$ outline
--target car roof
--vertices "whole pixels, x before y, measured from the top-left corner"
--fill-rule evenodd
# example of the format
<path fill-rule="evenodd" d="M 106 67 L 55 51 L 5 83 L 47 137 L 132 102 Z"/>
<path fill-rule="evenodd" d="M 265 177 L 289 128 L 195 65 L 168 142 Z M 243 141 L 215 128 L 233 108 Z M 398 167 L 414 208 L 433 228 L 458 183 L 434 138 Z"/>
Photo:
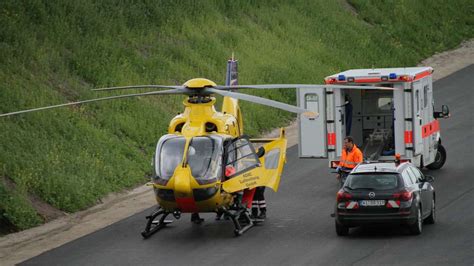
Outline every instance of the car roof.
<path fill-rule="evenodd" d="M 369 163 L 362 163 L 358 165 L 353 169 L 351 173 L 353 174 L 372 173 L 401 173 L 409 164 L 408 162 L 397 164 L 394 162 L 373 162 Z"/>

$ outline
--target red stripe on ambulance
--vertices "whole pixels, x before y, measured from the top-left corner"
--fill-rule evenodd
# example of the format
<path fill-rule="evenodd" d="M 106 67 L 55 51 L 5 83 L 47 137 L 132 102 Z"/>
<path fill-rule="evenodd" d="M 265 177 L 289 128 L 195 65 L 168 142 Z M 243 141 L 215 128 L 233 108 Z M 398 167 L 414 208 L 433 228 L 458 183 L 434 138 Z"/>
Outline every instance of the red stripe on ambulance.
<path fill-rule="evenodd" d="M 336 145 L 336 134 L 334 133 L 327 133 L 327 137 L 328 145 Z"/>
<path fill-rule="evenodd" d="M 404 140 L 405 138 L 405 143 L 408 144 L 412 144 L 413 142 L 413 132 L 411 131 L 405 131 Z"/>

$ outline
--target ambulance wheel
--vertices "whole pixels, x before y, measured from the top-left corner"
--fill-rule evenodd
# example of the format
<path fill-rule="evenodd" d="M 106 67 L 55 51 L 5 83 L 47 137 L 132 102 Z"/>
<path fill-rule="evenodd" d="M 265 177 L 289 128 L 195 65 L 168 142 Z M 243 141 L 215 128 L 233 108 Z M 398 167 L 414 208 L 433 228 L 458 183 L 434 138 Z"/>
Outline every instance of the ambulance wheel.
<path fill-rule="evenodd" d="M 440 144 L 439 143 L 438 148 L 435 158 L 435 161 L 432 163 L 426 166 L 427 168 L 431 170 L 435 170 L 439 169 L 445 164 L 447 155 L 446 152 L 445 148 Z"/>

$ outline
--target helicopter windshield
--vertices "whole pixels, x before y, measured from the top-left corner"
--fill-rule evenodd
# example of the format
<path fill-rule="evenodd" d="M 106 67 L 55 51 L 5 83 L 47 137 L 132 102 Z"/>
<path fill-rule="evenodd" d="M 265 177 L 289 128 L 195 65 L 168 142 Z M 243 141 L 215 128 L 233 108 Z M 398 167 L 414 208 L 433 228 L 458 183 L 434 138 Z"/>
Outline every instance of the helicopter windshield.
<path fill-rule="evenodd" d="M 223 139 L 220 136 L 210 136 L 194 137 L 190 141 L 187 153 L 187 162 L 191 170 L 193 177 L 201 184 L 213 182 L 222 174 Z M 156 177 L 164 183 L 172 177 L 177 166 L 182 162 L 186 141 L 184 137 L 172 135 L 165 135 L 160 140 L 157 146 L 155 164 Z"/>
<path fill-rule="evenodd" d="M 188 151 L 187 161 L 191 169 L 193 177 L 200 183 L 206 183 L 213 182 L 219 178 L 222 172 L 222 157 L 223 151 L 222 138 L 213 135 L 209 136 L 195 137 L 191 139 Z"/>
<path fill-rule="evenodd" d="M 186 140 L 184 137 L 178 137 L 171 135 L 165 135 L 160 141 L 156 153 L 155 169 L 158 179 L 168 180 L 172 177 L 177 166 L 182 162 Z"/>

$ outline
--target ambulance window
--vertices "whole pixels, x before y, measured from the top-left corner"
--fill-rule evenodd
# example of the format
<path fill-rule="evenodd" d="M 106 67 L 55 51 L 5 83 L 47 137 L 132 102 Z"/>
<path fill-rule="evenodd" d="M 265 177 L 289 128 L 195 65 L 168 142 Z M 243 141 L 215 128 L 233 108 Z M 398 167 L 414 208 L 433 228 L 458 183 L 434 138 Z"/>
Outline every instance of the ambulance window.
<path fill-rule="evenodd" d="M 378 108 L 383 111 L 387 111 L 392 109 L 392 98 L 386 97 L 380 97 L 378 100 Z"/>
<path fill-rule="evenodd" d="M 424 87 L 424 108 L 427 108 L 428 102 L 428 91 L 429 87 L 430 86 L 426 85 Z"/>
<path fill-rule="evenodd" d="M 313 94 L 305 94 L 305 109 L 320 113 L 319 112 L 319 98 L 317 94 Z"/>
<path fill-rule="evenodd" d="M 419 106 L 420 108 L 419 103 L 419 90 L 416 90 L 415 97 L 415 108 L 418 113 L 419 110 Z"/>

